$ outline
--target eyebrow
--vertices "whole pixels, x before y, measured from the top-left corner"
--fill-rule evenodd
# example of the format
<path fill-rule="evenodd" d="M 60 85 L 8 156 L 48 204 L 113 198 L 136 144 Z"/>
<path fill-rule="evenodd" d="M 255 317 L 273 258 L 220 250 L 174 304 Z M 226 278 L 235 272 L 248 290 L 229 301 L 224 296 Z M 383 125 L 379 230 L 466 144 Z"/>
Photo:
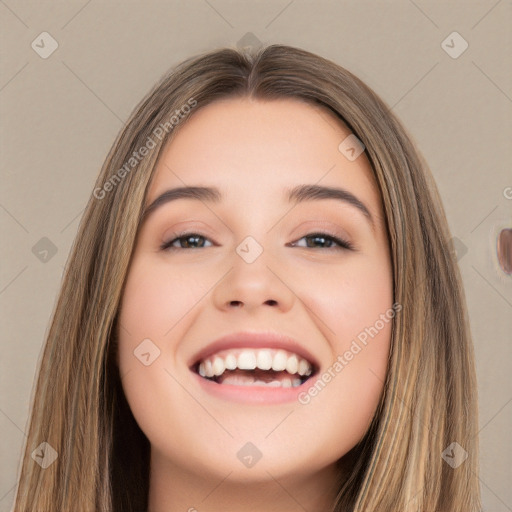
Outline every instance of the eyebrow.
<path fill-rule="evenodd" d="M 374 220 L 369 210 L 365 204 L 353 194 L 345 189 L 315 185 L 299 185 L 288 191 L 288 197 L 289 201 L 295 201 L 296 204 L 304 201 L 313 200 L 332 199 L 344 202 L 358 209 L 367 219 L 373 228 L 374 226 Z"/>
<path fill-rule="evenodd" d="M 187 186 L 167 190 L 160 195 L 152 202 L 147 206 L 143 213 L 143 217 L 147 217 L 150 213 L 166 203 L 180 199 L 193 199 L 201 201 L 219 203 L 222 197 L 220 192 L 217 188 L 205 187 Z"/>
<path fill-rule="evenodd" d="M 288 201 L 298 203 L 314 200 L 319 200 L 332 199 L 344 202 L 358 209 L 367 219 L 373 228 L 374 220 L 369 210 L 364 203 L 353 194 L 345 189 L 315 185 L 300 185 L 290 189 L 286 189 Z M 219 189 L 210 187 L 187 186 L 167 190 L 161 194 L 147 206 L 143 213 L 143 217 L 147 216 L 152 212 L 164 204 L 180 199 L 192 199 L 214 203 L 218 203 L 222 200 L 222 195 Z"/>

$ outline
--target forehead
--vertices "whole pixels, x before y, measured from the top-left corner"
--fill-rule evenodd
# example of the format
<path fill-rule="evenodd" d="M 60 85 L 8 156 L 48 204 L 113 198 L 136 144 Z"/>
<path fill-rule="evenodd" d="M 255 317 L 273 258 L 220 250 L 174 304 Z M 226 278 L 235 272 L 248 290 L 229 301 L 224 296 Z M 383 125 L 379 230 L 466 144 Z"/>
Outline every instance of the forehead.
<path fill-rule="evenodd" d="M 378 212 L 380 198 L 371 167 L 364 153 L 351 162 L 338 147 L 352 133 L 332 112 L 296 99 L 283 99 L 264 101 L 246 98 L 232 98 L 217 101 L 199 109 L 186 119 L 164 149 L 156 167 L 148 195 L 148 202 L 168 188 L 189 185 L 216 186 L 227 194 L 281 198 L 284 190 L 299 184 L 318 184 L 328 186 L 341 186 L 359 194 Z"/>

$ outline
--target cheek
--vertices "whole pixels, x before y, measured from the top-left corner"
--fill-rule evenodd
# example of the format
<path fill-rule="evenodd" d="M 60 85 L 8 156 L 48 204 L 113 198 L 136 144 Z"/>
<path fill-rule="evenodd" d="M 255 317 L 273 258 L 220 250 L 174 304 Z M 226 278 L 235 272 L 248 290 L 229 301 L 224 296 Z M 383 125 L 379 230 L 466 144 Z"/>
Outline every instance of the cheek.
<path fill-rule="evenodd" d="M 119 320 L 119 345 L 117 359 L 121 376 L 130 374 L 131 379 L 144 370 L 144 389 L 154 385 L 156 390 L 162 384 L 148 379 L 154 373 L 162 369 L 174 367 L 176 350 L 172 340 L 179 341 L 179 332 L 186 323 L 186 316 L 205 293 L 207 284 L 193 279 L 184 279 L 182 274 L 163 268 L 153 261 L 149 264 L 143 260 L 134 259 L 127 280 L 121 304 Z"/>
<path fill-rule="evenodd" d="M 187 314 L 206 292 L 208 283 L 203 283 L 193 278 L 184 279 L 182 273 L 171 272 L 168 267 L 164 268 L 153 260 L 149 262 L 134 258 L 127 280 L 120 309 L 118 362 L 124 393 L 137 423 L 151 442 L 169 448 L 172 455 L 177 457 L 181 446 L 187 446 L 187 436 L 191 433 L 185 428 L 178 428 L 177 425 L 194 425 L 194 416 L 200 413 L 180 383 L 184 381 L 188 369 L 177 365 L 175 348 L 180 338 L 180 334 L 187 326 Z M 174 443 L 169 443 L 169 430 L 174 432 Z"/>
<path fill-rule="evenodd" d="M 364 329 L 373 325 L 380 319 L 380 315 L 384 314 L 391 308 L 393 301 L 393 287 L 391 270 L 388 260 L 376 256 L 364 258 L 356 258 L 336 267 L 327 268 L 321 272 L 316 271 L 315 280 L 309 280 L 305 283 L 304 294 L 308 301 L 308 306 L 317 313 L 319 317 L 325 325 L 322 329 L 327 339 L 332 340 L 332 347 L 337 351 L 343 350 L 347 342 L 361 333 Z"/>
<path fill-rule="evenodd" d="M 393 309 L 392 275 L 388 261 L 381 258 L 358 259 L 356 263 L 344 266 L 317 274 L 316 287 L 309 287 L 309 292 L 304 291 L 308 307 L 315 312 L 318 319 L 317 325 L 329 341 L 332 354 L 332 362 L 324 371 L 315 387 L 304 397 L 303 404 L 310 403 L 319 415 L 328 416 L 332 426 L 344 427 L 344 431 L 353 435 L 355 443 L 366 430 L 373 417 L 383 389 L 386 376 L 391 338 L 392 323 L 396 313 Z"/>
<path fill-rule="evenodd" d="M 168 341 L 169 336 L 165 336 L 177 323 L 198 301 L 207 290 L 207 283 L 202 283 L 190 276 L 183 280 L 183 275 L 178 272 L 170 270 L 168 266 L 160 266 L 154 262 L 150 264 L 134 261 L 128 277 L 122 301 L 120 319 L 122 328 L 136 340 L 146 337 Z"/>

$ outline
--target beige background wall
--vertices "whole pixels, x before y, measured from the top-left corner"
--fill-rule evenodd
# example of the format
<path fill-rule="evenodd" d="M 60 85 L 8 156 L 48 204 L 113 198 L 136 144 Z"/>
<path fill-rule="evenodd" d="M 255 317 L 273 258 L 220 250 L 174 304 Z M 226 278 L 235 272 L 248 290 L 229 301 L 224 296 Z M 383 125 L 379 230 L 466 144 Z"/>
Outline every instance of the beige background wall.
<path fill-rule="evenodd" d="M 491 0 L 474 2 L 392 1 L 316 1 L 289 0 L 236 2 L 227 0 L 160 1 L 106 1 L 54 2 L 2 0 L 0 6 L 2 37 L 0 91 L 1 113 L 1 161 L 0 221 L 2 229 L 0 287 L 1 318 L 0 411 L 1 441 L 0 512 L 11 508 L 36 367 L 64 265 L 83 210 L 106 152 L 135 104 L 167 69 L 192 54 L 224 45 L 235 45 L 249 33 L 264 43 L 279 42 L 298 46 L 330 58 L 358 75 L 389 103 L 407 126 L 430 165 L 443 196 L 466 288 L 477 357 L 480 403 L 482 490 L 486 512 L 512 511 L 512 388 L 510 367 L 512 363 L 512 278 L 496 270 L 495 241 L 498 228 L 512 226 L 512 65 L 512 2 Z M 40 33 L 49 32 L 59 47 L 44 60 L 38 53 L 49 52 L 52 42 Z M 463 39 L 451 35 L 443 47 L 441 43 L 455 30 Z"/>

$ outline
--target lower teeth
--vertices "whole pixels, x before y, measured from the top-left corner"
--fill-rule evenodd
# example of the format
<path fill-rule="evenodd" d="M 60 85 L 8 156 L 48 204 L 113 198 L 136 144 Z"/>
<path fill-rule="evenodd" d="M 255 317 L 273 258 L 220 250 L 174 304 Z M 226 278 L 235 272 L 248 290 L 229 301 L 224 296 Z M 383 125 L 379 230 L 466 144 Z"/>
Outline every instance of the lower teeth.
<path fill-rule="evenodd" d="M 246 386 L 269 387 L 280 387 L 287 388 L 300 386 L 302 384 L 302 380 L 299 378 L 285 378 L 281 380 L 274 380 L 269 382 L 265 382 L 260 380 L 254 380 L 246 377 L 236 376 L 226 376 L 220 384 L 224 384 L 238 386 Z"/>

